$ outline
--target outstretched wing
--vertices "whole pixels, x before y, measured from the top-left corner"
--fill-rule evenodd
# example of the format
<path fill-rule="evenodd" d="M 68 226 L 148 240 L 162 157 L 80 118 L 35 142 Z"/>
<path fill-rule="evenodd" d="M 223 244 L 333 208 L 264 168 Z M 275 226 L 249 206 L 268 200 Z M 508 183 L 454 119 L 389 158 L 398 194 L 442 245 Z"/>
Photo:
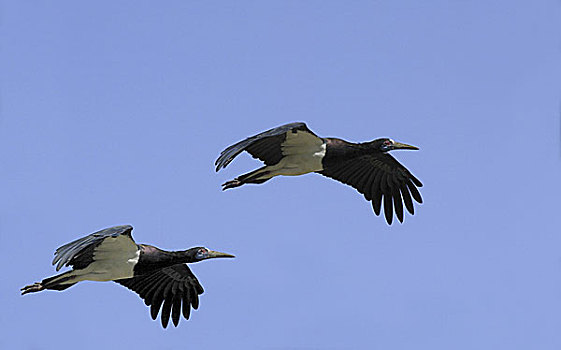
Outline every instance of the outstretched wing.
<path fill-rule="evenodd" d="M 374 155 L 365 155 L 343 162 L 334 164 L 319 172 L 323 175 L 334 179 L 353 187 L 363 194 L 367 201 L 371 201 L 375 214 L 380 216 L 382 199 L 384 204 L 384 212 L 387 221 L 391 226 L 394 208 L 398 220 L 403 223 L 403 203 L 411 215 L 415 213 L 412 198 L 419 203 L 423 202 L 417 187 L 422 187 L 422 183 L 391 155 L 386 153 Z"/>
<path fill-rule="evenodd" d="M 161 314 L 161 322 L 163 327 L 166 328 L 171 314 L 173 324 L 177 327 L 182 312 L 185 319 L 189 319 L 190 313 L 190 306 L 197 310 L 199 303 L 198 295 L 202 294 L 204 290 L 194 275 L 186 264 L 179 264 L 164 268 L 153 273 L 114 281 L 120 284 L 135 292 L 144 300 L 146 305 L 151 307 L 150 311 L 152 319 L 155 320 L 163 303 Z"/>
<path fill-rule="evenodd" d="M 301 122 L 296 122 L 283 125 L 269 130 L 248 138 L 233 145 L 222 151 L 215 163 L 216 167 L 216 171 L 226 167 L 234 158 L 244 150 L 251 154 L 254 158 L 258 158 L 267 165 L 273 165 L 278 163 L 281 159 L 283 155 L 281 147 L 286 138 L 287 133 L 300 131 L 308 133 L 312 136 L 318 138 L 313 132 L 308 129 L 305 123 Z"/>
<path fill-rule="evenodd" d="M 55 252 L 55 256 L 52 262 L 54 266 L 56 263 L 56 270 L 59 271 L 64 265 L 68 266 L 72 265 L 76 268 L 82 268 L 90 262 L 92 261 L 94 249 L 102 243 L 106 239 L 111 237 L 114 238 L 122 237 L 123 240 L 122 245 L 131 250 L 137 249 L 131 234 L 133 227 L 129 225 L 122 225 L 104 229 L 59 247 Z"/>

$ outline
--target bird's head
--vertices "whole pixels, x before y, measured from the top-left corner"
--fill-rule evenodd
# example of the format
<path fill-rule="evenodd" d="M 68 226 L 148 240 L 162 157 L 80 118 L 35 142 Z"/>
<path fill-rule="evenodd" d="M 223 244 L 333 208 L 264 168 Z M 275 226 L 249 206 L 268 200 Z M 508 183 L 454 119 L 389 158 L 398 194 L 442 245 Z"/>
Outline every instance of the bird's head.
<path fill-rule="evenodd" d="M 194 261 L 200 261 L 213 258 L 233 258 L 236 256 L 229 254 L 210 250 L 210 249 L 203 247 L 197 247 L 195 248 L 191 248 L 190 251 L 192 252 Z"/>
<path fill-rule="evenodd" d="M 402 149 L 415 150 L 419 150 L 419 148 L 418 147 L 402 143 L 396 142 L 393 140 L 389 138 L 383 138 L 372 141 L 371 143 L 370 143 L 373 148 L 380 151 L 385 153 L 386 152 L 394 150 Z"/>

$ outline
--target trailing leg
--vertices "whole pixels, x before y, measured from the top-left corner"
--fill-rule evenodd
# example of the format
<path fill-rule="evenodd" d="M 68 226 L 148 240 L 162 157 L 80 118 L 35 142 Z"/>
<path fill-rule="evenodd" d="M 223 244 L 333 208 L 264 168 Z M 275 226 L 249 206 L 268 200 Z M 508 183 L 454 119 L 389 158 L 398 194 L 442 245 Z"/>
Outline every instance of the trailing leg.
<path fill-rule="evenodd" d="M 244 174 L 232 180 L 225 182 L 222 186 L 222 190 L 238 187 L 245 184 L 249 183 L 260 184 L 265 182 L 273 177 L 269 174 L 272 172 L 265 170 L 268 167 L 263 167 L 256 170 L 246 174 Z"/>
<path fill-rule="evenodd" d="M 64 283 L 74 278 L 72 271 L 69 271 L 64 273 L 44 279 L 40 282 L 35 283 L 21 288 L 21 294 L 23 295 L 29 293 L 38 292 L 46 289 L 57 290 L 63 290 L 69 288 L 77 282 L 71 283 Z"/>

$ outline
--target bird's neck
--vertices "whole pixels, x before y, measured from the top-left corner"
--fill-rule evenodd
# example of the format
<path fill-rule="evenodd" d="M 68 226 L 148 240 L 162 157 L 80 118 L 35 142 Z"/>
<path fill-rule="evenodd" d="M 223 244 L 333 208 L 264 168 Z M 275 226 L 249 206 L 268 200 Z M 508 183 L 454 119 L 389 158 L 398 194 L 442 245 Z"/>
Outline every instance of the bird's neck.
<path fill-rule="evenodd" d="M 375 146 L 375 141 L 370 141 L 366 142 L 358 143 L 356 145 L 358 150 L 368 151 L 372 150 Z"/>
<path fill-rule="evenodd" d="M 193 253 L 191 249 L 187 250 L 177 251 L 172 251 L 168 252 L 170 256 L 170 261 L 174 264 L 186 263 L 190 263 L 195 262 L 193 255 Z"/>
<path fill-rule="evenodd" d="M 326 138 L 327 147 L 327 151 L 323 161 L 324 165 L 328 165 L 334 162 L 337 163 L 343 160 L 351 159 L 362 155 L 368 153 L 368 145 L 364 143 L 353 143 L 343 140 L 335 138 Z"/>
<path fill-rule="evenodd" d="M 141 254 L 138 262 L 135 267 L 135 272 L 138 274 L 144 274 L 170 266 L 178 264 L 192 262 L 193 258 L 191 253 L 189 250 L 183 251 L 167 251 L 148 245 L 141 245 L 142 254 Z"/>

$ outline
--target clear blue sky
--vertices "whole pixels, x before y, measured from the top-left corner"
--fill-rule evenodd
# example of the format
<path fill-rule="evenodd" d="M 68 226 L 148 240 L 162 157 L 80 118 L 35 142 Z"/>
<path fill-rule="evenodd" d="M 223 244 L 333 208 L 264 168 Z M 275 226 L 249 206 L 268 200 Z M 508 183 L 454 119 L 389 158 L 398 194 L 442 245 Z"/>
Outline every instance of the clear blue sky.
<path fill-rule="evenodd" d="M 0 207 L 0 262 L 3 268 L 0 348 L 6 349 L 47 349 L 75 347 L 85 350 L 121 346 L 128 349 L 230 348 L 234 349 L 561 349 L 561 187 L 560 102 L 561 90 L 561 1 L 540 1 L 132 1 L 126 2 L 4 1 L 1 6 L 1 73 L 0 174 L 2 185 Z M 383 218 L 374 216 L 370 205 L 354 189 L 315 174 L 292 178 L 277 178 L 265 184 L 221 192 L 219 184 L 260 165 L 246 154 L 216 175 L 212 165 L 222 148 L 254 133 L 291 121 L 304 121 L 319 135 L 364 141 L 386 136 L 421 147 L 419 152 L 393 152 L 423 183 L 423 204 L 401 224 L 387 226 Z M 191 267 L 206 290 L 199 310 L 177 328 L 162 330 L 138 296 L 114 283 L 84 282 L 63 292 L 44 292 L 20 297 L 19 287 L 54 274 L 51 257 L 56 247 L 96 230 L 118 224 L 133 224 L 135 240 L 172 250 L 201 245 L 235 254 L 238 259 L 201 262 Z"/>

